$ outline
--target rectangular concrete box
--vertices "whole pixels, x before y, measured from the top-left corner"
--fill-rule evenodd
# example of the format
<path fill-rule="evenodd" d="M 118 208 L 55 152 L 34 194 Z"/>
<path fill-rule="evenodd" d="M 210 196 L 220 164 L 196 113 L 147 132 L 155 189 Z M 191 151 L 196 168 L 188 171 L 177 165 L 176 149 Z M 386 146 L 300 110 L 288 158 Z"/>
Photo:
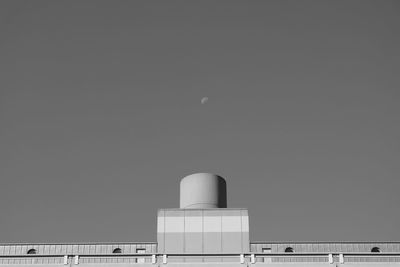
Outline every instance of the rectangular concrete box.
<path fill-rule="evenodd" d="M 244 253 L 249 252 L 250 248 L 249 233 L 249 222 L 247 209 L 201 209 L 197 210 L 193 209 L 188 210 L 182 209 L 163 209 L 158 212 L 157 232 L 158 250 L 159 253 Z"/>

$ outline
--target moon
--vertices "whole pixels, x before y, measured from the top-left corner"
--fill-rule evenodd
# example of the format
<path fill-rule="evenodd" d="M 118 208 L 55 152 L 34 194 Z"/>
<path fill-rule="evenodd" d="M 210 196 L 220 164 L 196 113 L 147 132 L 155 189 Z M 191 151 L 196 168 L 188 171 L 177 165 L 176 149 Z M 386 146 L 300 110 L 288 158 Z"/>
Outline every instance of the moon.
<path fill-rule="evenodd" d="M 203 97 L 201 100 L 201 104 L 204 104 L 208 102 L 209 98 L 207 97 Z"/>

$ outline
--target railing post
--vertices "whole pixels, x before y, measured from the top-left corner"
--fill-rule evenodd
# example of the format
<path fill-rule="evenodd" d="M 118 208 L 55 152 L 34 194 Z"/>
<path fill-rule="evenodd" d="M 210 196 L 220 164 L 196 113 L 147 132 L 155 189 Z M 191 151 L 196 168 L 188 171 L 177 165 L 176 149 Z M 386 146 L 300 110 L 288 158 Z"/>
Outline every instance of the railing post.
<path fill-rule="evenodd" d="M 244 254 L 240 254 L 240 263 L 243 264 L 245 263 Z"/>
<path fill-rule="evenodd" d="M 340 264 L 344 264 L 344 255 L 343 254 L 339 254 L 339 260 Z"/>
<path fill-rule="evenodd" d="M 332 254 L 329 254 L 328 258 L 329 256 L 329 263 L 332 264 L 334 263 L 333 256 Z"/>
<path fill-rule="evenodd" d="M 163 264 L 166 264 L 167 262 L 167 256 L 165 253 L 163 256 Z"/>
<path fill-rule="evenodd" d="M 255 264 L 256 261 L 255 256 L 254 254 L 251 254 L 251 263 L 254 264 Z"/>
<path fill-rule="evenodd" d="M 77 265 L 79 264 L 79 256 L 77 255 L 75 255 L 74 260 L 74 264 Z"/>
<path fill-rule="evenodd" d="M 157 261 L 156 256 L 157 255 L 152 255 L 152 264 L 156 264 Z"/>
<path fill-rule="evenodd" d="M 68 255 L 64 255 L 63 259 L 63 263 L 64 265 L 68 265 Z"/>

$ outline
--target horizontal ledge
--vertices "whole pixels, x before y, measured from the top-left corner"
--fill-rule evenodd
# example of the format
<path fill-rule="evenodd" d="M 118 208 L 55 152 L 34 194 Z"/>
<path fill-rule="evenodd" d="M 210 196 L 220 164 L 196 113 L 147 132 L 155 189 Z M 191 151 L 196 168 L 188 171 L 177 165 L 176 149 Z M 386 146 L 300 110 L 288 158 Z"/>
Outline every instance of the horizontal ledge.
<path fill-rule="evenodd" d="M 355 253 L 338 252 L 308 253 L 294 253 L 288 252 L 290 253 L 222 253 L 224 254 L 218 253 L 151 253 L 139 254 L 135 253 L 131 254 L 118 253 L 108 254 L 28 254 L 6 255 L 0 255 L 0 258 L 23 258 L 58 257 L 66 257 L 64 256 L 73 257 L 78 256 L 83 258 L 90 257 L 132 257 L 139 258 L 155 256 L 161 257 L 165 255 L 172 257 L 239 257 L 242 255 L 246 257 L 250 257 L 253 255 L 260 258 L 269 257 L 320 257 L 332 255 L 336 256 L 341 254 L 345 257 L 351 256 L 370 257 L 386 257 L 391 256 L 400 257 L 400 252 L 376 253 L 361 252 Z"/>

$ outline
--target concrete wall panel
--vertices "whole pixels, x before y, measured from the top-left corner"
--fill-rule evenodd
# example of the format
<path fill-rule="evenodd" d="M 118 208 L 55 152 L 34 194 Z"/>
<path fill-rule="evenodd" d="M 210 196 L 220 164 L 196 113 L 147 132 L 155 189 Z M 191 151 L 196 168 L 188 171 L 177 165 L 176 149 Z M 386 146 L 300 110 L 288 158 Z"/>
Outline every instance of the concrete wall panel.
<path fill-rule="evenodd" d="M 222 250 L 222 234 L 220 233 L 209 233 L 205 232 L 203 235 L 203 243 L 204 241 L 203 252 L 206 253 L 214 253 L 218 252 Z"/>
<path fill-rule="evenodd" d="M 184 247 L 184 252 L 187 253 L 202 253 L 203 251 L 203 233 L 199 232 L 195 233 L 185 233 L 184 238 L 185 238 Z"/>
<path fill-rule="evenodd" d="M 181 233 L 165 233 L 164 236 L 164 245 L 165 243 L 164 252 L 167 253 L 180 253 L 184 252 L 184 234 L 183 232 Z"/>
<path fill-rule="evenodd" d="M 240 232 L 223 232 L 222 235 L 222 252 L 229 253 L 241 253 L 242 251 L 242 236 Z"/>

